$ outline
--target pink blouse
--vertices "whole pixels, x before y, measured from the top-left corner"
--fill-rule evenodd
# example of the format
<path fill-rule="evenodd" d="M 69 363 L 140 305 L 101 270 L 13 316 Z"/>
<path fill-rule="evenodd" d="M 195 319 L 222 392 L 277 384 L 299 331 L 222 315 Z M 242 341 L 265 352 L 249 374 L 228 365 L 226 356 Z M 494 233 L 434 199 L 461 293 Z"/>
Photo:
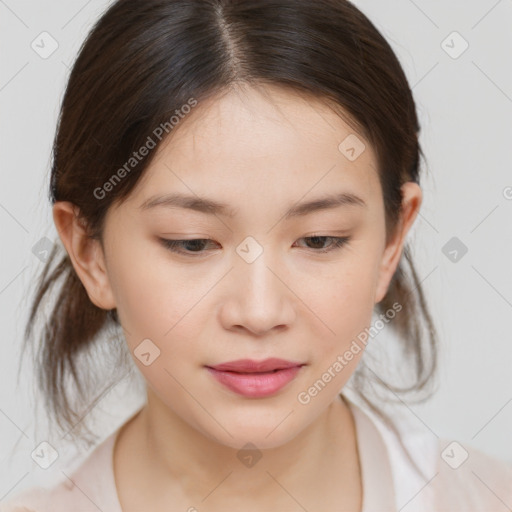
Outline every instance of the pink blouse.
<path fill-rule="evenodd" d="M 425 429 L 412 428 L 404 418 L 398 425 L 402 434 L 402 438 L 425 474 L 426 479 L 415 472 L 393 434 L 381 420 L 351 397 L 352 391 L 344 389 L 342 393 L 347 400 L 354 416 L 361 467 L 363 490 L 363 512 L 504 512 L 512 509 L 512 466 L 461 443 L 440 439 Z M 69 475 L 72 481 L 65 477 L 51 488 L 33 487 L 4 498 L 0 505 L 0 512 L 122 512 L 117 493 L 113 469 L 113 447 L 120 427 L 95 447 L 75 469 L 65 473 Z"/>

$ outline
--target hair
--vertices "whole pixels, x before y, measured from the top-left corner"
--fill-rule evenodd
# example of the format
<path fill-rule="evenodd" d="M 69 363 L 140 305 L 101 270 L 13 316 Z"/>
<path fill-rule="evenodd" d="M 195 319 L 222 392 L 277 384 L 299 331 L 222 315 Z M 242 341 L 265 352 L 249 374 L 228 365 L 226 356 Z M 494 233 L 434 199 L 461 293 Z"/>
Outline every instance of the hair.
<path fill-rule="evenodd" d="M 150 151 L 100 199 L 95 191 L 105 184 L 155 132 L 155 127 L 169 127 L 169 118 L 194 98 L 199 104 L 244 84 L 252 86 L 271 84 L 323 101 L 373 145 L 385 207 L 386 241 L 390 240 L 399 222 L 402 200 L 401 185 L 409 181 L 419 183 L 420 157 L 424 158 L 418 139 L 420 129 L 412 92 L 394 51 L 369 19 L 348 0 L 119 0 L 110 5 L 86 37 L 70 73 L 62 103 L 53 144 L 49 201 L 69 201 L 77 206 L 77 215 L 93 239 L 101 241 L 107 209 L 127 198 L 151 162 L 156 150 Z M 113 385 L 111 374 L 93 378 L 94 359 L 90 365 L 78 365 L 77 359 L 105 341 L 104 330 L 121 328 L 116 309 L 106 311 L 93 305 L 66 252 L 56 243 L 38 279 L 25 330 L 25 347 L 33 339 L 37 386 L 44 396 L 44 404 L 60 428 L 66 428 L 75 436 L 85 435 L 81 418 Z M 390 399 L 421 391 L 426 393 L 435 375 L 437 364 L 437 336 L 412 259 L 411 251 L 407 243 L 384 299 L 375 306 L 376 312 L 385 313 L 397 303 L 403 308 L 390 324 L 405 362 L 399 365 L 414 370 L 413 383 L 399 387 L 383 380 L 362 361 L 354 374 L 355 392 L 400 437 L 392 419 L 371 398 L 371 390 L 382 389 Z M 45 297 L 56 287 L 56 293 L 40 335 L 34 338 L 34 323 Z M 121 366 L 126 368 L 126 353 Z"/>

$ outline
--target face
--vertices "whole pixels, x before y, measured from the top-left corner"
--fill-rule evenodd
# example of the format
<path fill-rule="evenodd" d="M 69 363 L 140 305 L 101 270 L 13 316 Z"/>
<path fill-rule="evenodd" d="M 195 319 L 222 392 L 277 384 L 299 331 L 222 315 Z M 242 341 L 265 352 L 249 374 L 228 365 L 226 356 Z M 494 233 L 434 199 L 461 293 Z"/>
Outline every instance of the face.
<path fill-rule="evenodd" d="M 238 449 L 249 441 L 262 448 L 277 447 L 298 435 L 326 410 L 357 367 L 364 350 L 355 351 L 353 342 L 370 326 L 373 308 L 383 297 L 398 261 L 403 238 L 397 237 L 395 245 L 385 246 L 384 206 L 375 155 L 368 142 L 325 105 L 273 86 L 262 89 L 246 88 L 198 105 L 158 150 L 155 158 L 128 199 L 108 211 L 104 234 L 105 285 L 116 307 L 134 360 L 154 396 L 172 414 L 200 433 L 225 445 Z M 274 357 L 290 362 L 294 368 L 260 375 L 215 371 L 208 368 L 239 359 L 259 361 Z M 160 200 L 165 195 L 181 195 L 193 198 L 198 209 L 189 208 L 182 202 Z M 305 204 L 327 199 L 339 199 L 323 208 L 305 208 Z M 342 141 L 359 141 L 354 155 Z M 216 207 L 200 205 L 200 199 L 225 205 Z M 350 359 L 338 358 L 351 351 Z"/>

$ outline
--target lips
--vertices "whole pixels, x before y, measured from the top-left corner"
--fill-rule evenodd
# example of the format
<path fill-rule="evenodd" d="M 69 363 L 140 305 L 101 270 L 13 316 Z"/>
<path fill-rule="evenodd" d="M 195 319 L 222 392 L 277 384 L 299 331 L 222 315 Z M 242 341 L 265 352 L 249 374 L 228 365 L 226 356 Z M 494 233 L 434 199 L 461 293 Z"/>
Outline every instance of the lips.
<path fill-rule="evenodd" d="M 242 359 L 224 363 L 209 367 L 219 371 L 230 371 L 238 373 L 259 373 L 275 371 L 300 366 L 302 366 L 302 363 L 275 358 L 269 358 L 262 361 L 258 361 L 247 359 Z"/>
<path fill-rule="evenodd" d="M 251 398 L 262 398 L 273 395 L 283 388 L 291 381 L 295 378 L 304 364 L 303 363 L 274 358 L 270 358 L 262 361 L 257 361 L 245 359 L 228 362 L 213 366 L 205 366 L 215 380 L 230 390 L 240 395 Z"/>

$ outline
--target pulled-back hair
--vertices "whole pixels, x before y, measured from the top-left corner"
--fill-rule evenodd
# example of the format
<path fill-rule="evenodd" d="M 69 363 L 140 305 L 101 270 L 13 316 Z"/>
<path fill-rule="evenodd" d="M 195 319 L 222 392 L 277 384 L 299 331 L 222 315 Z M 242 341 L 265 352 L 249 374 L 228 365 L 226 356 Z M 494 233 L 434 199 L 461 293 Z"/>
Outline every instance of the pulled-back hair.
<path fill-rule="evenodd" d="M 192 97 L 199 104 L 240 84 L 269 84 L 287 87 L 291 91 L 321 99 L 371 144 L 375 151 L 385 207 L 386 241 L 390 240 L 396 228 L 402 202 L 401 185 L 408 181 L 419 183 L 421 150 L 418 139 L 419 127 L 414 100 L 404 72 L 390 45 L 363 13 L 347 0 L 118 0 L 111 5 L 89 33 L 72 68 L 62 104 L 53 148 L 49 197 L 52 205 L 57 201 L 71 201 L 92 237 L 101 242 L 107 209 L 127 198 L 149 165 L 157 149 L 153 149 L 126 173 L 118 172 L 139 148 L 146 144 L 150 135 L 160 145 L 154 129 L 168 126 L 172 116 L 183 112 Z M 105 311 L 92 303 L 61 244 L 56 244 L 39 277 L 25 332 L 25 344 L 33 343 L 37 385 L 43 394 L 45 407 L 58 425 L 76 436 L 84 435 L 86 425 L 79 420 L 114 384 L 112 374 L 94 375 L 94 359 L 89 365 L 77 364 L 78 358 L 105 342 L 105 332 L 111 328 L 121 332 L 116 310 Z M 437 336 L 412 259 L 408 243 L 384 299 L 374 307 L 377 313 L 385 313 L 397 303 L 403 308 L 390 324 L 402 358 L 397 367 L 413 368 L 414 382 L 398 387 L 369 369 L 363 358 L 353 377 L 354 391 L 397 433 L 392 421 L 371 397 L 378 386 L 391 399 L 426 390 L 436 371 Z M 34 324 L 45 298 L 55 288 L 55 293 L 41 333 L 35 334 Z M 99 193 L 116 173 L 123 177 L 110 186 L 107 194 Z M 120 367 L 129 363 L 126 348 L 120 351 Z"/>

